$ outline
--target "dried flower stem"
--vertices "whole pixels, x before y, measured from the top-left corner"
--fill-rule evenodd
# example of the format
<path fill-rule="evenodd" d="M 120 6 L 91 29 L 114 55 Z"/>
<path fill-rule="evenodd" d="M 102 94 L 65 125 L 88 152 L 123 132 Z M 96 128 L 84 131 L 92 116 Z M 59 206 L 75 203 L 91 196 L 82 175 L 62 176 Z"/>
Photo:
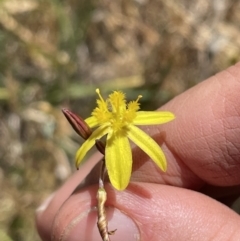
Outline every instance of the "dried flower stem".
<path fill-rule="evenodd" d="M 100 173 L 99 184 L 99 188 L 97 194 L 97 198 L 98 202 L 97 206 L 98 214 L 98 220 L 97 225 L 101 236 L 103 241 L 110 241 L 109 235 L 113 235 L 116 230 L 112 231 L 108 231 L 108 223 L 106 215 L 105 204 L 105 203 L 107 199 L 107 194 L 104 188 L 104 179 L 106 171 L 105 163 L 105 159 L 103 157 L 102 161 L 102 165 Z"/>

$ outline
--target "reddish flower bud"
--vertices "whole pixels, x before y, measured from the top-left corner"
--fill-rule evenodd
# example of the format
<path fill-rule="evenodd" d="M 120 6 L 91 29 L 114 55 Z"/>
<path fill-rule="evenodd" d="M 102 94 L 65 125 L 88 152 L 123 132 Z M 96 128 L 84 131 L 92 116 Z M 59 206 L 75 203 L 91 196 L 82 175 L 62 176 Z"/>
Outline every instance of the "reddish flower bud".
<path fill-rule="evenodd" d="M 81 136 L 85 140 L 89 138 L 89 137 L 92 133 L 92 131 L 91 129 L 85 121 L 79 116 L 78 116 L 69 110 L 64 108 L 62 111 L 66 118 L 73 128 L 77 134 Z"/>
<path fill-rule="evenodd" d="M 98 151 L 104 155 L 105 155 L 105 149 L 106 145 L 101 141 L 99 140 L 95 140 L 95 146 L 97 147 Z"/>

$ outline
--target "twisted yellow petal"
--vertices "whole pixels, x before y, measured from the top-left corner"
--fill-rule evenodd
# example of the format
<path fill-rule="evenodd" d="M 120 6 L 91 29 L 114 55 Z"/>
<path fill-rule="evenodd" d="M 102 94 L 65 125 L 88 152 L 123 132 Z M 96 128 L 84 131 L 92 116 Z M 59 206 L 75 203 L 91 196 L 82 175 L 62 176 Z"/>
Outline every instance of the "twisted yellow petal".
<path fill-rule="evenodd" d="M 105 152 L 106 160 L 106 165 L 108 172 L 109 178 L 112 185 L 118 190 L 124 190 L 127 186 L 129 182 L 131 174 L 132 168 L 132 154 L 130 146 L 129 141 L 123 130 L 122 132 L 116 133 L 112 132 L 108 134 L 107 139 L 107 144 Z"/>
<path fill-rule="evenodd" d="M 86 117 L 85 121 L 91 129 L 92 128 L 93 128 L 99 125 L 99 123 L 96 117 L 92 116 L 91 116 L 87 118 Z"/>
<path fill-rule="evenodd" d="M 167 164 L 165 156 L 159 145 L 148 135 L 140 129 L 137 127 L 133 125 L 129 125 L 128 128 L 129 128 L 128 137 L 148 155 L 163 171 L 166 171 L 167 167 Z"/>
<path fill-rule="evenodd" d="M 79 168 L 78 167 L 82 161 L 86 154 L 92 147 L 95 143 L 97 139 L 99 139 L 108 133 L 109 129 L 108 125 L 103 125 L 96 129 L 92 134 L 82 145 L 78 150 L 76 154 L 76 159 L 75 164 L 77 168 Z"/>
<path fill-rule="evenodd" d="M 165 111 L 138 111 L 134 120 L 133 119 L 133 124 L 136 125 L 147 125 L 162 124 L 166 123 L 174 119 L 175 117 L 175 115 L 173 113 Z"/>

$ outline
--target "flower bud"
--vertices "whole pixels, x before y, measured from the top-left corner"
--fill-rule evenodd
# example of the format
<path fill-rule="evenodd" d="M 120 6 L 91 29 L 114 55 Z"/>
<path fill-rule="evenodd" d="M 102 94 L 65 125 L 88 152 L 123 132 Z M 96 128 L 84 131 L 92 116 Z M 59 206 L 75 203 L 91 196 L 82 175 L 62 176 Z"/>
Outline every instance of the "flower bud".
<path fill-rule="evenodd" d="M 64 108 L 62 111 L 66 118 L 73 128 L 77 134 L 81 136 L 85 140 L 89 138 L 89 137 L 92 133 L 92 131 L 91 129 L 85 121 L 79 116 L 78 116 L 69 110 Z"/>
<path fill-rule="evenodd" d="M 104 155 L 105 155 L 105 149 L 106 145 L 101 141 L 99 140 L 95 140 L 95 145 L 100 153 Z"/>

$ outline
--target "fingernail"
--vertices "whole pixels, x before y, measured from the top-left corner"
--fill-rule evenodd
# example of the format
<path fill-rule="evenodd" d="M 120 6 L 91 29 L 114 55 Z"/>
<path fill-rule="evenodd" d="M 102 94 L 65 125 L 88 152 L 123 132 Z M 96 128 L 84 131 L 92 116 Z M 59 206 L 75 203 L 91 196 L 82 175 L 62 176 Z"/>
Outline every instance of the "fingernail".
<path fill-rule="evenodd" d="M 97 210 L 95 209 L 90 211 L 84 215 L 82 214 L 74 219 L 68 226 L 66 229 L 64 241 L 102 241 L 102 240 L 97 227 Z M 130 217 L 123 213 L 119 210 L 115 208 L 110 208 L 110 206 L 107 210 L 108 226 L 108 230 L 111 231 L 117 229 L 116 231 L 110 238 L 110 240 L 112 236 L 112 240 L 117 241 L 123 240 L 126 241 L 140 241 L 140 235 L 139 230 L 136 224 Z M 66 231 L 68 234 L 70 235 L 66 235 Z"/>
<path fill-rule="evenodd" d="M 51 195 L 46 198 L 40 206 L 36 209 L 36 213 L 41 213 L 46 210 L 48 206 L 53 198 L 55 194 L 56 193 L 52 193 Z"/>

